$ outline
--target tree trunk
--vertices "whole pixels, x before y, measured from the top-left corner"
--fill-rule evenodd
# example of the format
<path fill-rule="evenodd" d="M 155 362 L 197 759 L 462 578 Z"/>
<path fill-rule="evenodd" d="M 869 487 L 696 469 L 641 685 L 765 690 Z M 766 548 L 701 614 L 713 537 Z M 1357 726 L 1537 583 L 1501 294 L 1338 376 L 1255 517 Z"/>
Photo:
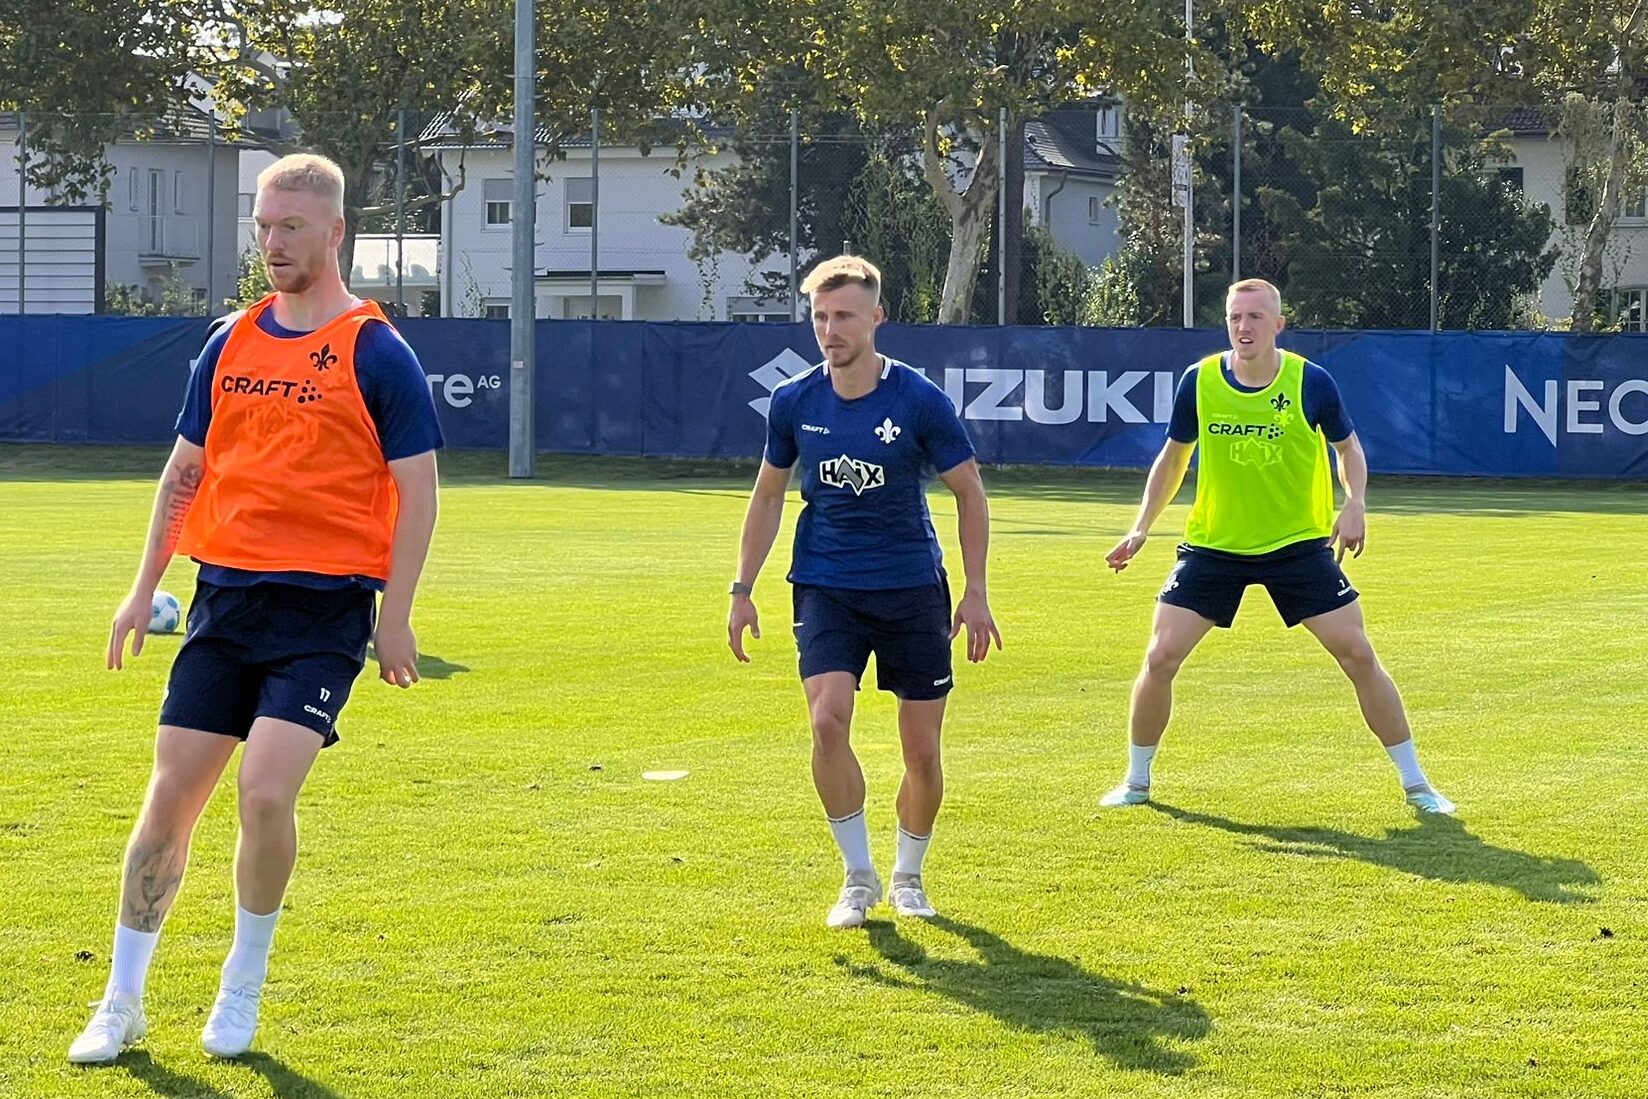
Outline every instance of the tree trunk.
<path fill-rule="evenodd" d="M 1579 276 L 1574 295 L 1572 331 L 1586 333 L 1594 331 L 1603 265 L 1603 253 L 1620 205 L 1628 142 L 1627 128 L 1630 103 L 1624 96 L 1615 101 L 1609 140 L 1608 169 L 1596 210 L 1585 236 L 1579 267 Z"/>
<path fill-rule="evenodd" d="M 984 240 L 990 224 L 997 192 L 997 139 L 993 125 L 985 124 L 979 139 L 980 149 L 968 184 L 960 191 L 947 173 L 938 146 L 938 130 L 949 107 L 947 100 L 927 112 L 924 135 L 923 171 L 931 187 L 950 217 L 952 234 L 938 317 L 939 323 L 964 324 L 970 320 L 971 306 L 979 272 Z"/>

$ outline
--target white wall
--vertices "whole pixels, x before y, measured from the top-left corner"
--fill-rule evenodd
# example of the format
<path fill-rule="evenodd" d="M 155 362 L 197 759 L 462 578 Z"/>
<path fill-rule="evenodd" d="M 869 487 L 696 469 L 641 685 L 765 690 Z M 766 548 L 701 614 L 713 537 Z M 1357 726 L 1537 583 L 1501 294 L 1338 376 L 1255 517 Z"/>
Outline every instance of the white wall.
<path fill-rule="evenodd" d="M 149 188 L 150 172 L 159 172 L 159 213 L 164 249 L 174 254 L 179 275 L 185 286 L 205 293 L 211 307 L 233 292 L 236 248 L 236 198 L 238 149 L 226 144 L 215 147 L 215 204 L 207 190 L 213 151 L 205 144 L 171 144 L 122 141 L 108 147 L 106 156 L 111 169 L 105 226 L 105 281 L 157 289 L 169 272 L 164 264 L 144 257 L 155 250 L 150 245 Z M 0 129 L 0 182 L 0 206 L 18 203 L 20 181 L 15 156 L 17 131 Z M 50 204 L 55 196 L 30 186 L 25 197 L 30 205 Z M 208 263 L 208 241 L 214 262 Z M 209 266 L 212 285 L 207 285 Z"/>
<path fill-rule="evenodd" d="M 750 265 L 736 253 L 722 253 L 713 264 L 701 265 L 689 258 L 690 230 L 659 223 L 659 214 L 679 209 L 696 167 L 714 169 L 732 163 L 731 154 L 697 157 L 677 175 L 674 149 L 658 149 L 646 157 L 633 148 L 601 149 L 599 193 L 599 265 L 602 270 L 662 271 L 658 284 L 602 281 L 603 310 L 617 303 L 633 320 L 726 319 L 729 298 L 741 296 Z M 443 208 L 443 308 L 449 316 L 462 313 L 474 285 L 485 302 L 507 302 L 510 298 L 511 225 L 485 225 L 485 179 L 512 179 L 513 152 L 506 149 L 470 149 L 465 159 L 467 185 Z M 549 165 L 549 179 L 538 182 L 535 270 L 589 271 L 590 233 L 567 224 L 567 181 L 589 179 L 591 170 L 589 150 L 570 150 L 566 159 Z M 538 315 L 561 316 L 569 296 L 588 304 L 587 276 L 556 287 L 537 282 Z M 457 151 L 442 153 L 448 171 L 456 175 Z M 775 258 L 769 268 L 782 271 L 785 260 Z"/>
<path fill-rule="evenodd" d="M 1549 320 L 1570 316 L 1573 302 L 1570 286 L 1577 280 L 1579 257 L 1586 225 L 1566 225 L 1564 206 L 1566 151 L 1562 139 L 1531 137 L 1512 140 L 1514 163 L 1522 168 L 1524 192 L 1532 203 L 1548 205 L 1558 225 L 1550 242 L 1562 252 L 1540 291 L 1540 309 Z M 1610 288 L 1648 288 L 1648 219 L 1626 218 L 1616 221 L 1603 256 L 1603 285 Z"/>

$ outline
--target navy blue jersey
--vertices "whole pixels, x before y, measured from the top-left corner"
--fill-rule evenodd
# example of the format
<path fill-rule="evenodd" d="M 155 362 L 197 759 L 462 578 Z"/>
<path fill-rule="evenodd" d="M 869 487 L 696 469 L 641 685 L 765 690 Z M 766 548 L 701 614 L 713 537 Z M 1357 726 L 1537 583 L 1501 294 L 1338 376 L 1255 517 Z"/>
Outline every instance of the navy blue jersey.
<path fill-rule="evenodd" d="M 1313 428 L 1319 428 L 1330 443 L 1342 442 L 1354 432 L 1354 426 L 1343 405 L 1338 387 L 1330 374 L 1320 366 L 1306 360 L 1302 383 L 1303 412 L 1307 423 Z M 1196 401 L 1196 376 L 1199 366 L 1192 366 L 1182 377 L 1176 392 L 1168 432 L 1170 438 L 1180 443 L 1193 444 L 1198 441 L 1199 423 Z M 1229 365 L 1229 356 L 1227 352 L 1220 362 L 1226 380 L 1239 392 L 1257 392 L 1265 387 L 1247 386 L 1238 381 Z"/>
<path fill-rule="evenodd" d="M 365 405 L 375 425 L 386 461 L 394 461 L 441 448 L 443 439 L 426 376 L 414 352 L 391 326 L 380 323 L 367 323 L 359 328 L 354 361 L 357 382 Z M 204 446 L 212 414 L 211 394 L 218 361 L 233 325 L 223 324 L 211 333 L 200 356 L 193 362 L 185 399 L 176 423 L 177 434 L 197 446 Z M 374 578 L 333 576 L 303 572 L 260 573 L 201 563 L 200 579 L 213 585 L 235 587 L 270 581 L 326 589 L 361 585 L 381 590 L 383 584 Z M 257 321 L 261 330 L 278 338 L 295 338 L 306 334 L 289 330 L 276 323 L 273 309 L 265 309 Z"/>
<path fill-rule="evenodd" d="M 933 474 L 947 472 L 975 455 L 961 420 L 943 390 L 904 363 L 885 358 L 881 378 L 872 392 L 849 401 L 837 395 L 824 363 L 784 383 L 774 393 L 769 407 L 766 461 L 778 468 L 801 465 L 800 490 L 806 505 L 797 523 L 790 579 L 791 583 L 854 590 L 887 590 L 932 584 L 943 576 L 942 555 L 926 503 L 925 488 Z"/>

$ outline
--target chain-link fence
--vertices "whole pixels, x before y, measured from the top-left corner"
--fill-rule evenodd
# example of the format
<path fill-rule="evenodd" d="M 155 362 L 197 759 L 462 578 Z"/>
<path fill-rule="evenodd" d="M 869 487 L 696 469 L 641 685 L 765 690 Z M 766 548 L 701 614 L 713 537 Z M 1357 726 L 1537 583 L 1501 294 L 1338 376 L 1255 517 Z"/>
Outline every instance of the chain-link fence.
<path fill-rule="evenodd" d="M 540 135 L 533 282 L 537 316 L 785 322 L 802 315 L 794 288 L 815 259 L 850 249 L 883 267 L 888 316 L 906 322 L 1139 325 L 1184 323 L 1183 189 L 1175 186 L 1171 137 L 1128 121 L 1118 105 L 1068 107 L 1000 128 L 997 118 L 979 143 L 952 148 L 939 173 L 927 171 L 916 129 L 867 130 L 850 114 L 777 116 L 742 128 L 676 119 L 641 134 L 604 132 L 597 119 L 581 134 Z M 1219 325 L 1224 287 L 1236 277 L 1266 277 L 1282 286 L 1292 321 L 1308 327 L 1534 329 L 1566 323 L 1588 249 L 1598 255 L 1598 325 L 1648 326 L 1648 220 L 1642 178 L 1631 173 L 1609 234 L 1593 232 L 1603 153 L 1572 120 L 1527 107 L 1422 108 L 1353 125 L 1309 109 L 1246 109 L 1204 114 L 1189 146 L 1194 226 L 1192 322 Z M 306 119 L 303 133 L 276 115 L 229 128 L 202 111 L 139 127 L 84 116 L 0 115 L 0 311 L 210 313 L 263 292 L 252 218 L 256 174 L 287 147 L 349 147 L 351 233 L 344 250 L 351 288 L 404 314 L 507 317 L 512 297 L 513 155 L 507 127 L 462 131 L 448 117 L 404 110 L 376 118 Z M 51 158 L 54 141 L 93 132 L 114 134 L 84 163 Z"/>

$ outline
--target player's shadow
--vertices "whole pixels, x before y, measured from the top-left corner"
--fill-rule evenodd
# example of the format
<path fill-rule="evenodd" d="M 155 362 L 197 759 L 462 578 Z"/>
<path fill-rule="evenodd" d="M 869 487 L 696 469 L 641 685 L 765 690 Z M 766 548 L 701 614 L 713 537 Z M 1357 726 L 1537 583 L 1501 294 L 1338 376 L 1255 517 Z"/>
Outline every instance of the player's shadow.
<path fill-rule="evenodd" d="M 438 680 L 450 679 L 457 674 L 472 671 L 469 666 L 447 661 L 435 655 L 419 652 L 417 659 L 417 667 L 420 678 Z M 369 643 L 367 649 L 367 658 L 369 662 L 376 660 L 375 647 Z"/>
<path fill-rule="evenodd" d="M 155 1061 L 146 1049 L 125 1052 L 116 1063 L 158 1095 L 173 1099 L 232 1099 L 240 1090 L 225 1091 L 204 1080 L 177 1072 Z M 265 1053 L 253 1052 L 227 1063 L 249 1069 L 265 1079 L 273 1095 L 280 1099 L 341 1099 L 338 1093 L 290 1068 L 283 1062 Z"/>
<path fill-rule="evenodd" d="M 1470 833 L 1462 821 L 1452 816 L 1420 813 L 1417 825 L 1387 829 L 1383 837 L 1365 836 L 1324 827 L 1255 825 L 1153 802 L 1151 808 L 1176 820 L 1257 839 L 1259 850 L 1315 858 L 1346 858 L 1386 867 L 1431 880 L 1464 884 L 1486 884 L 1513 890 L 1530 900 L 1566 904 L 1595 903 L 1601 879 L 1585 862 L 1576 859 L 1540 856 L 1493 845 Z"/>
<path fill-rule="evenodd" d="M 936 994 L 1029 1032 L 1068 1034 L 1090 1042 L 1094 1053 L 1125 1069 L 1177 1076 L 1195 1065 L 1193 1055 L 1166 1043 L 1199 1040 L 1212 1028 L 1206 1012 L 1186 995 L 1164 994 L 1136 984 L 1108 979 L 1064 958 L 1023 951 L 983 928 L 940 917 L 928 921 L 932 926 L 959 937 L 977 953 L 975 959 L 930 958 L 923 946 L 902 936 L 892 922 L 874 921 L 866 926 L 870 943 L 893 968 L 854 963 L 839 955 L 835 961 L 853 975 L 892 987 Z"/>

